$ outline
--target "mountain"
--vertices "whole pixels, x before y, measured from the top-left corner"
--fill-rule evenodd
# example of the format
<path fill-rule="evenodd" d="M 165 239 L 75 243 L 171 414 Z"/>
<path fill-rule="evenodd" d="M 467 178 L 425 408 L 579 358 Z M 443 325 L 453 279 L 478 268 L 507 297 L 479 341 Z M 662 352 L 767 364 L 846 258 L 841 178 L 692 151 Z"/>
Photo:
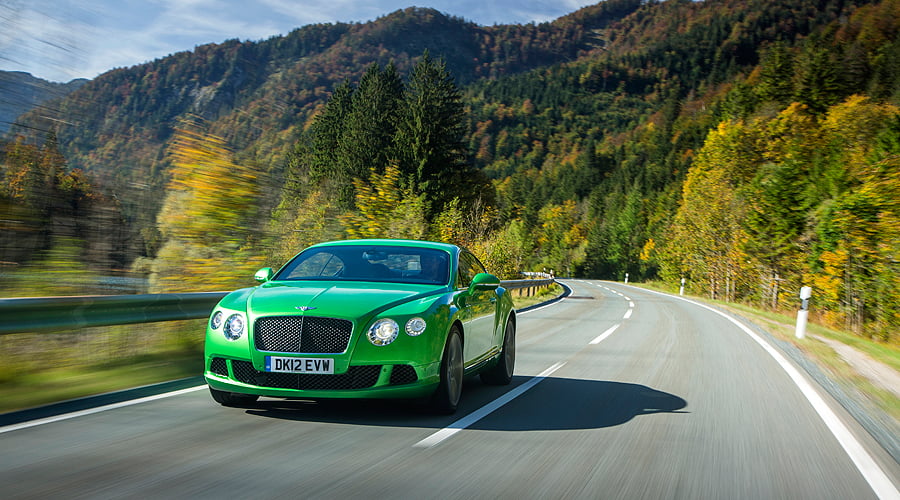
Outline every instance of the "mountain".
<path fill-rule="evenodd" d="M 66 83 L 56 83 L 37 78 L 25 72 L 16 72 L 0 71 L 0 134 L 6 133 L 14 122 L 16 118 L 27 112 L 44 105 L 53 99 L 63 97 L 83 86 L 89 80 L 83 79 L 76 79 Z"/>
<path fill-rule="evenodd" d="M 393 63 L 404 73 L 425 50 L 447 61 L 447 67 L 461 85 L 486 78 L 494 79 L 575 59 L 603 44 L 596 32 L 640 8 L 641 0 L 611 0 L 550 23 L 485 27 L 429 9 L 407 8 L 363 24 L 321 24 L 302 27 L 286 35 L 258 42 L 229 41 L 206 45 L 137 66 L 112 70 L 95 78 L 61 101 L 56 109 L 25 114 L 13 131 L 39 143 L 46 132 L 54 131 L 70 168 L 87 170 L 121 201 L 127 216 L 140 225 L 152 224 L 161 199 L 158 195 L 167 178 L 166 145 L 180 116 L 195 115 L 210 121 L 210 132 L 223 136 L 236 151 L 240 161 L 278 169 L 315 112 L 336 85 L 347 79 L 355 81 L 369 65 Z"/>

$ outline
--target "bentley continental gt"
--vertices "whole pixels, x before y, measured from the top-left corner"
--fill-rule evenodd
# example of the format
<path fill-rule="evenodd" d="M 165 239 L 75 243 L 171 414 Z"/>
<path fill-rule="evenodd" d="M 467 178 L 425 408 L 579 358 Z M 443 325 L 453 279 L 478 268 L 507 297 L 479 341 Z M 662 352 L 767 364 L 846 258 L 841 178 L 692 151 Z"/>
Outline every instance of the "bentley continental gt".
<path fill-rule="evenodd" d="M 255 273 L 260 285 L 231 292 L 216 305 L 207 323 L 205 346 L 205 377 L 213 399 L 224 406 L 252 406 L 260 396 L 307 399 L 342 398 L 413 398 L 425 401 L 437 412 L 453 413 L 460 399 L 464 377 L 478 374 L 486 384 L 509 385 L 514 371 L 516 318 L 511 298 L 496 276 L 489 274 L 473 254 L 457 245 L 409 240 L 349 240 L 323 243 L 306 248 L 277 271 L 266 267 Z"/>

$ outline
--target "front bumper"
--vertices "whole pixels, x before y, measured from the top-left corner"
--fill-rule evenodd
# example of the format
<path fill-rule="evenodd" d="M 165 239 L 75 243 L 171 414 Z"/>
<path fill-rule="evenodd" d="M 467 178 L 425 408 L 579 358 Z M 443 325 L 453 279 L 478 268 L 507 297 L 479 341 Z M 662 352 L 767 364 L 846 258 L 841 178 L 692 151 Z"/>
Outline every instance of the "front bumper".
<path fill-rule="evenodd" d="M 207 359 L 205 378 L 210 387 L 217 390 L 242 394 L 287 398 L 409 398 L 426 397 L 433 393 L 439 382 L 439 362 L 423 365 L 399 364 L 349 366 L 345 372 L 327 375 L 262 372 L 255 369 L 251 361 L 217 356 Z"/>

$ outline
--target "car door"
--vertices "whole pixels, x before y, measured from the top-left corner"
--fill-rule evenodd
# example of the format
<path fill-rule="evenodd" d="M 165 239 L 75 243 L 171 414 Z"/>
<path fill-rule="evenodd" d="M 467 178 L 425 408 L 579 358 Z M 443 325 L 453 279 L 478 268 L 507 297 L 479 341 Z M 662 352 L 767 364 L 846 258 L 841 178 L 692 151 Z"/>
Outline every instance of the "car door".
<path fill-rule="evenodd" d="M 495 290 L 469 290 L 474 276 L 485 271 L 484 267 L 473 254 L 462 250 L 459 255 L 457 286 L 460 290 L 459 299 L 459 305 L 463 311 L 463 325 L 465 334 L 464 349 L 464 358 L 467 364 L 482 359 L 491 348 L 494 328 L 495 310 L 497 298 Z"/>

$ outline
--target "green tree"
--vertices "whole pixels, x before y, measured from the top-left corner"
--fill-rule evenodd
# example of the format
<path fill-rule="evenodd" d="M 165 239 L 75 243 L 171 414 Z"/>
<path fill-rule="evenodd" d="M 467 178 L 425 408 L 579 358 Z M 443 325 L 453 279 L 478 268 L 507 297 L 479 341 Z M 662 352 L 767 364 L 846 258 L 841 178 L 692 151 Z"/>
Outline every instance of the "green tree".
<path fill-rule="evenodd" d="M 463 140 L 464 130 L 462 95 L 446 68 L 444 61 L 434 61 L 426 51 L 412 70 L 404 94 L 395 140 L 395 149 L 401 170 L 416 192 L 424 193 L 432 209 L 436 211 L 455 198 L 471 201 L 483 193 L 484 184 L 483 179 L 466 161 Z"/>
<path fill-rule="evenodd" d="M 793 92 L 793 82 L 794 66 L 793 57 L 786 43 L 780 41 L 774 43 L 763 51 L 760 69 L 759 81 L 755 88 L 757 95 L 763 100 L 776 102 L 780 104 L 787 104 L 791 99 Z"/>
<path fill-rule="evenodd" d="M 383 70 L 377 63 L 371 65 L 361 78 L 358 87 L 351 97 L 350 108 L 337 148 L 338 160 L 344 175 L 351 179 L 366 179 L 374 167 L 378 172 L 394 160 L 391 150 L 397 127 L 397 112 L 403 92 L 403 84 L 394 64 L 388 64 Z"/>

